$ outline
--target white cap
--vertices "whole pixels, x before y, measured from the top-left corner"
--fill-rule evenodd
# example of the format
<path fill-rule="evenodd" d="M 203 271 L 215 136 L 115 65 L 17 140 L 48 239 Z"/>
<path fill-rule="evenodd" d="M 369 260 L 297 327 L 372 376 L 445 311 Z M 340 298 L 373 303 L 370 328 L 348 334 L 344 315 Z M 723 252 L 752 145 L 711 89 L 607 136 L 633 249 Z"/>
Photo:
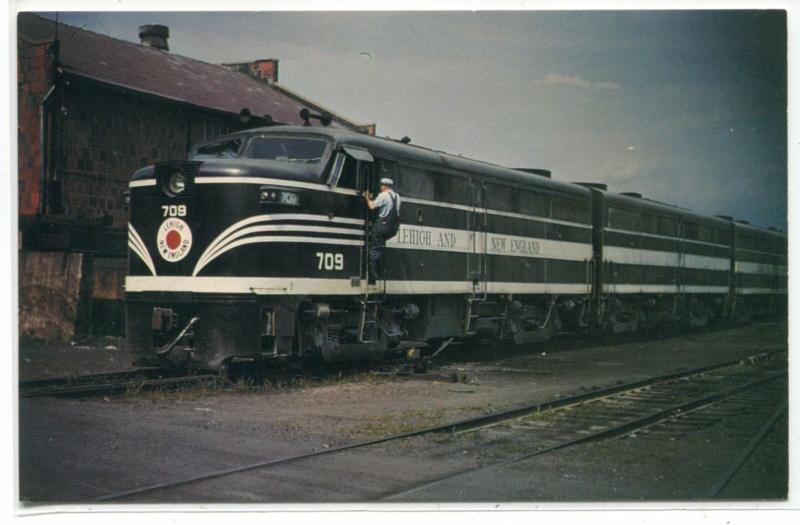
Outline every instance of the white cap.
<path fill-rule="evenodd" d="M 382 185 L 393 186 L 393 180 L 389 178 L 383 178 L 380 180 L 380 184 Z"/>

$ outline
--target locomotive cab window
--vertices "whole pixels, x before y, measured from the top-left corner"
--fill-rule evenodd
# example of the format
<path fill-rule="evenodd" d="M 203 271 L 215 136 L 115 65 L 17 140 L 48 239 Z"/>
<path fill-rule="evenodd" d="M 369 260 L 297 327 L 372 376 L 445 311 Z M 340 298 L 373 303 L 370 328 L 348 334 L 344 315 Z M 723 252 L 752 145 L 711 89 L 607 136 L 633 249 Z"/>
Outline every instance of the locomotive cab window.
<path fill-rule="evenodd" d="M 253 138 L 247 147 L 244 157 L 254 159 L 273 160 L 291 163 L 321 164 L 325 157 L 328 146 L 328 142 L 322 139 L 303 137 L 262 136 Z"/>
<path fill-rule="evenodd" d="M 358 161 L 346 155 L 342 155 L 344 164 L 342 168 L 341 174 L 336 185 L 338 187 L 359 190 L 363 186 L 360 182 L 359 174 L 357 170 Z"/>
<path fill-rule="evenodd" d="M 213 143 L 199 147 L 191 157 L 192 160 L 202 160 L 224 158 L 236 158 L 238 155 L 242 145 L 242 139 L 232 139 Z"/>

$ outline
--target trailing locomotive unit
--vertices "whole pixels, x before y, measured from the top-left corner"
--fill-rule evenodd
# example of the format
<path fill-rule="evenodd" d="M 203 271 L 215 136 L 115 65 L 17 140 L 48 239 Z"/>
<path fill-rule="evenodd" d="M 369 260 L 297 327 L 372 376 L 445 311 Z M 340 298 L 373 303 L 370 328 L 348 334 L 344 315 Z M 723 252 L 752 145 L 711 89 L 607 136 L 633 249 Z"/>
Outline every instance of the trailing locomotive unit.
<path fill-rule="evenodd" d="M 704 326 L 713 319 L 727 315 L 731 307 L 731 289 L 732 223 L 727 220 L 703 216 L 684 209 L 642 198 L 639 193 L 617 194 L 606 191 L 604 185 L 591 185 L 595 196 L 595 250 L 597 259 L 603 262 L 597 266 L 596 281 L 598 285 L 595 291 L 597 299 L 596 317 L 599 329 L 617 333 L 637 330 L 640 325 L 655 326 L 679 323 L 690 326 Z"/>
<path fill-rule="evenodd" d="M 520 343 L 547 339 L 562 329 L 577 331 L 590 326 L 592 266 L 592 197 L 589 189 L 548 179 L 542 170 L 513 170 L 394 141 L 329 128 L 276 126 L 239 132 L 196 147 L 185 162 L 163 162 L 135 172 L 131 185 L 129 276 L 126 281 L 128 342 L 146 362 L 169 360 L 182 365 L 217 368 L 236 358 L 320 356 L 327 360 L 373 357 L 415 346 L 424 341 L 469 337 L 510 338 Z M 362 195 L 366 189 L 375 193 L 380 177 L 392 178 L 402 198 L 400 232 L 386 244 L 384 276 L 373 286 L 367 284 L 365 257 L 371 220 Z"/>
<path fill-rule="evenodd" d="M 755 317 L 762 317 L 787 312 L 787 283 L 788 247 L 786 234 L 771 230 L 763 230 L 738 221 L 732 223 L 734 238 L 734 263 L 733 301 L 731 315 L 737 320 L 748 320 Z"/>

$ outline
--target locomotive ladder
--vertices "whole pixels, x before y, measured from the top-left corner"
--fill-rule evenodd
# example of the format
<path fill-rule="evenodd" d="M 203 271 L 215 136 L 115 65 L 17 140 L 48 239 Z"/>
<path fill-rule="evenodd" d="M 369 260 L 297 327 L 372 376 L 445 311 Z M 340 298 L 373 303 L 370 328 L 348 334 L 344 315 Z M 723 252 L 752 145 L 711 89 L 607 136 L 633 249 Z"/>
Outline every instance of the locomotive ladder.
<path fill-rule="evenodd" d="M 477 301 L 485 301 L 487 297 L 488 269 L 488 212 L 486 202 L 486 184 L 482 181 L 471 179 L 470 184 L 471 209 L 469 223 L 472 247 L 467 259 L 467 276 L 472 284 L 471 297 L 467 300 L 471 303 Z"/>
<path fill-rule="evenodd" d="M 375 299 L 370 299 L 367 294 L 361 301 L 361 308 L 359 325 L 358 330 L 358 343 L 370 343 L 378 340 L 380 327 L 378 320 L 378 312 L 380 301 Z"/>
<path fill-rule="evenodd" d="M 382 301 L 381 292 L 377 287 L 382 285 L 382 295 L 386 294 L 385 263 L 385 255 L 383 259 L 380 280 L 375 276 L 377 286 L 375 294 L 371 294 L 369 279 L 369 246 L 372 236 L 372 224 L 370 220 L 368 208 L 364 207 L 363 217 L 364 221 L 364 242 L 361 248 L 360 267 L 360 278 L 366 278 L 367 283 L 359 300 L 360 305 L 359 320 L 357 334 L 357 343 L 374 343 L 380 338 L 381 327 L 378 319 L 380 305 Z M 358 161 L 357 166 L 358 181 L 356 186 L 367 192 L 375 186 L 375 176 L 371 155 L 368 159 L 362 159 Z"/>
<path fill-rule="evenodd" d="M 470 183 L 470 199 L 471 209 L 469 217 L 469 226 L 472 246 L 467 258 L 467 277 L 471 284 L 471 293 L 466 298 L 465 311 L 462 334 L 466 336 L 474 335 L 477 331 L 477 323 L 480 318 L 480 305 L 487 305 L 486 301 L 488 297 L 488 265 L 487 261 L 488 253 L 488 212 L 486 202 L 486 186 L 483 181 L 472 179 Z"/>

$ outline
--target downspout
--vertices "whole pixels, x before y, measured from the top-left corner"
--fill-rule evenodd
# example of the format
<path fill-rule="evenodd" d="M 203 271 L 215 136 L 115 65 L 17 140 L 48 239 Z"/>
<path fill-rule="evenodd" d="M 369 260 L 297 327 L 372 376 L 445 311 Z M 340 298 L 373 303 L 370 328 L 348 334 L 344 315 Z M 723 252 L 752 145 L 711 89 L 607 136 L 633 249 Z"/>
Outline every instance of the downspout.
<path fill-rule="evenodd" d="M 50 136 L 56 126 L 56 117 L 47 118 L 51 116 L 50 109 L 53 94 L 57 92 L 60 79 L 59 71 L 60 45 L 58 30 L 58 15 L 57 13 L 54 37 L 49 49 L 52 54 L 51 74 L 52 85 L 44 97 L 40 106 L 40 146 L 41 162 L 39 216 L 44 215 L 49 209 L 48 175 L 50 164 L 50 158 L 49 154 L 51 146 Z"/>
<path fill-rule="evenodd" d="M 55 82 L 50 88 L 43 98 L 40 107 L 40 175 L 39 188 L 40 196 L 38 210 L 39 216 L 44 215 L 46 210 L 47 186 L 47 177 L 49 142 L 49 108 L 52 94 L 55 92 L 56 88 Z"/>

